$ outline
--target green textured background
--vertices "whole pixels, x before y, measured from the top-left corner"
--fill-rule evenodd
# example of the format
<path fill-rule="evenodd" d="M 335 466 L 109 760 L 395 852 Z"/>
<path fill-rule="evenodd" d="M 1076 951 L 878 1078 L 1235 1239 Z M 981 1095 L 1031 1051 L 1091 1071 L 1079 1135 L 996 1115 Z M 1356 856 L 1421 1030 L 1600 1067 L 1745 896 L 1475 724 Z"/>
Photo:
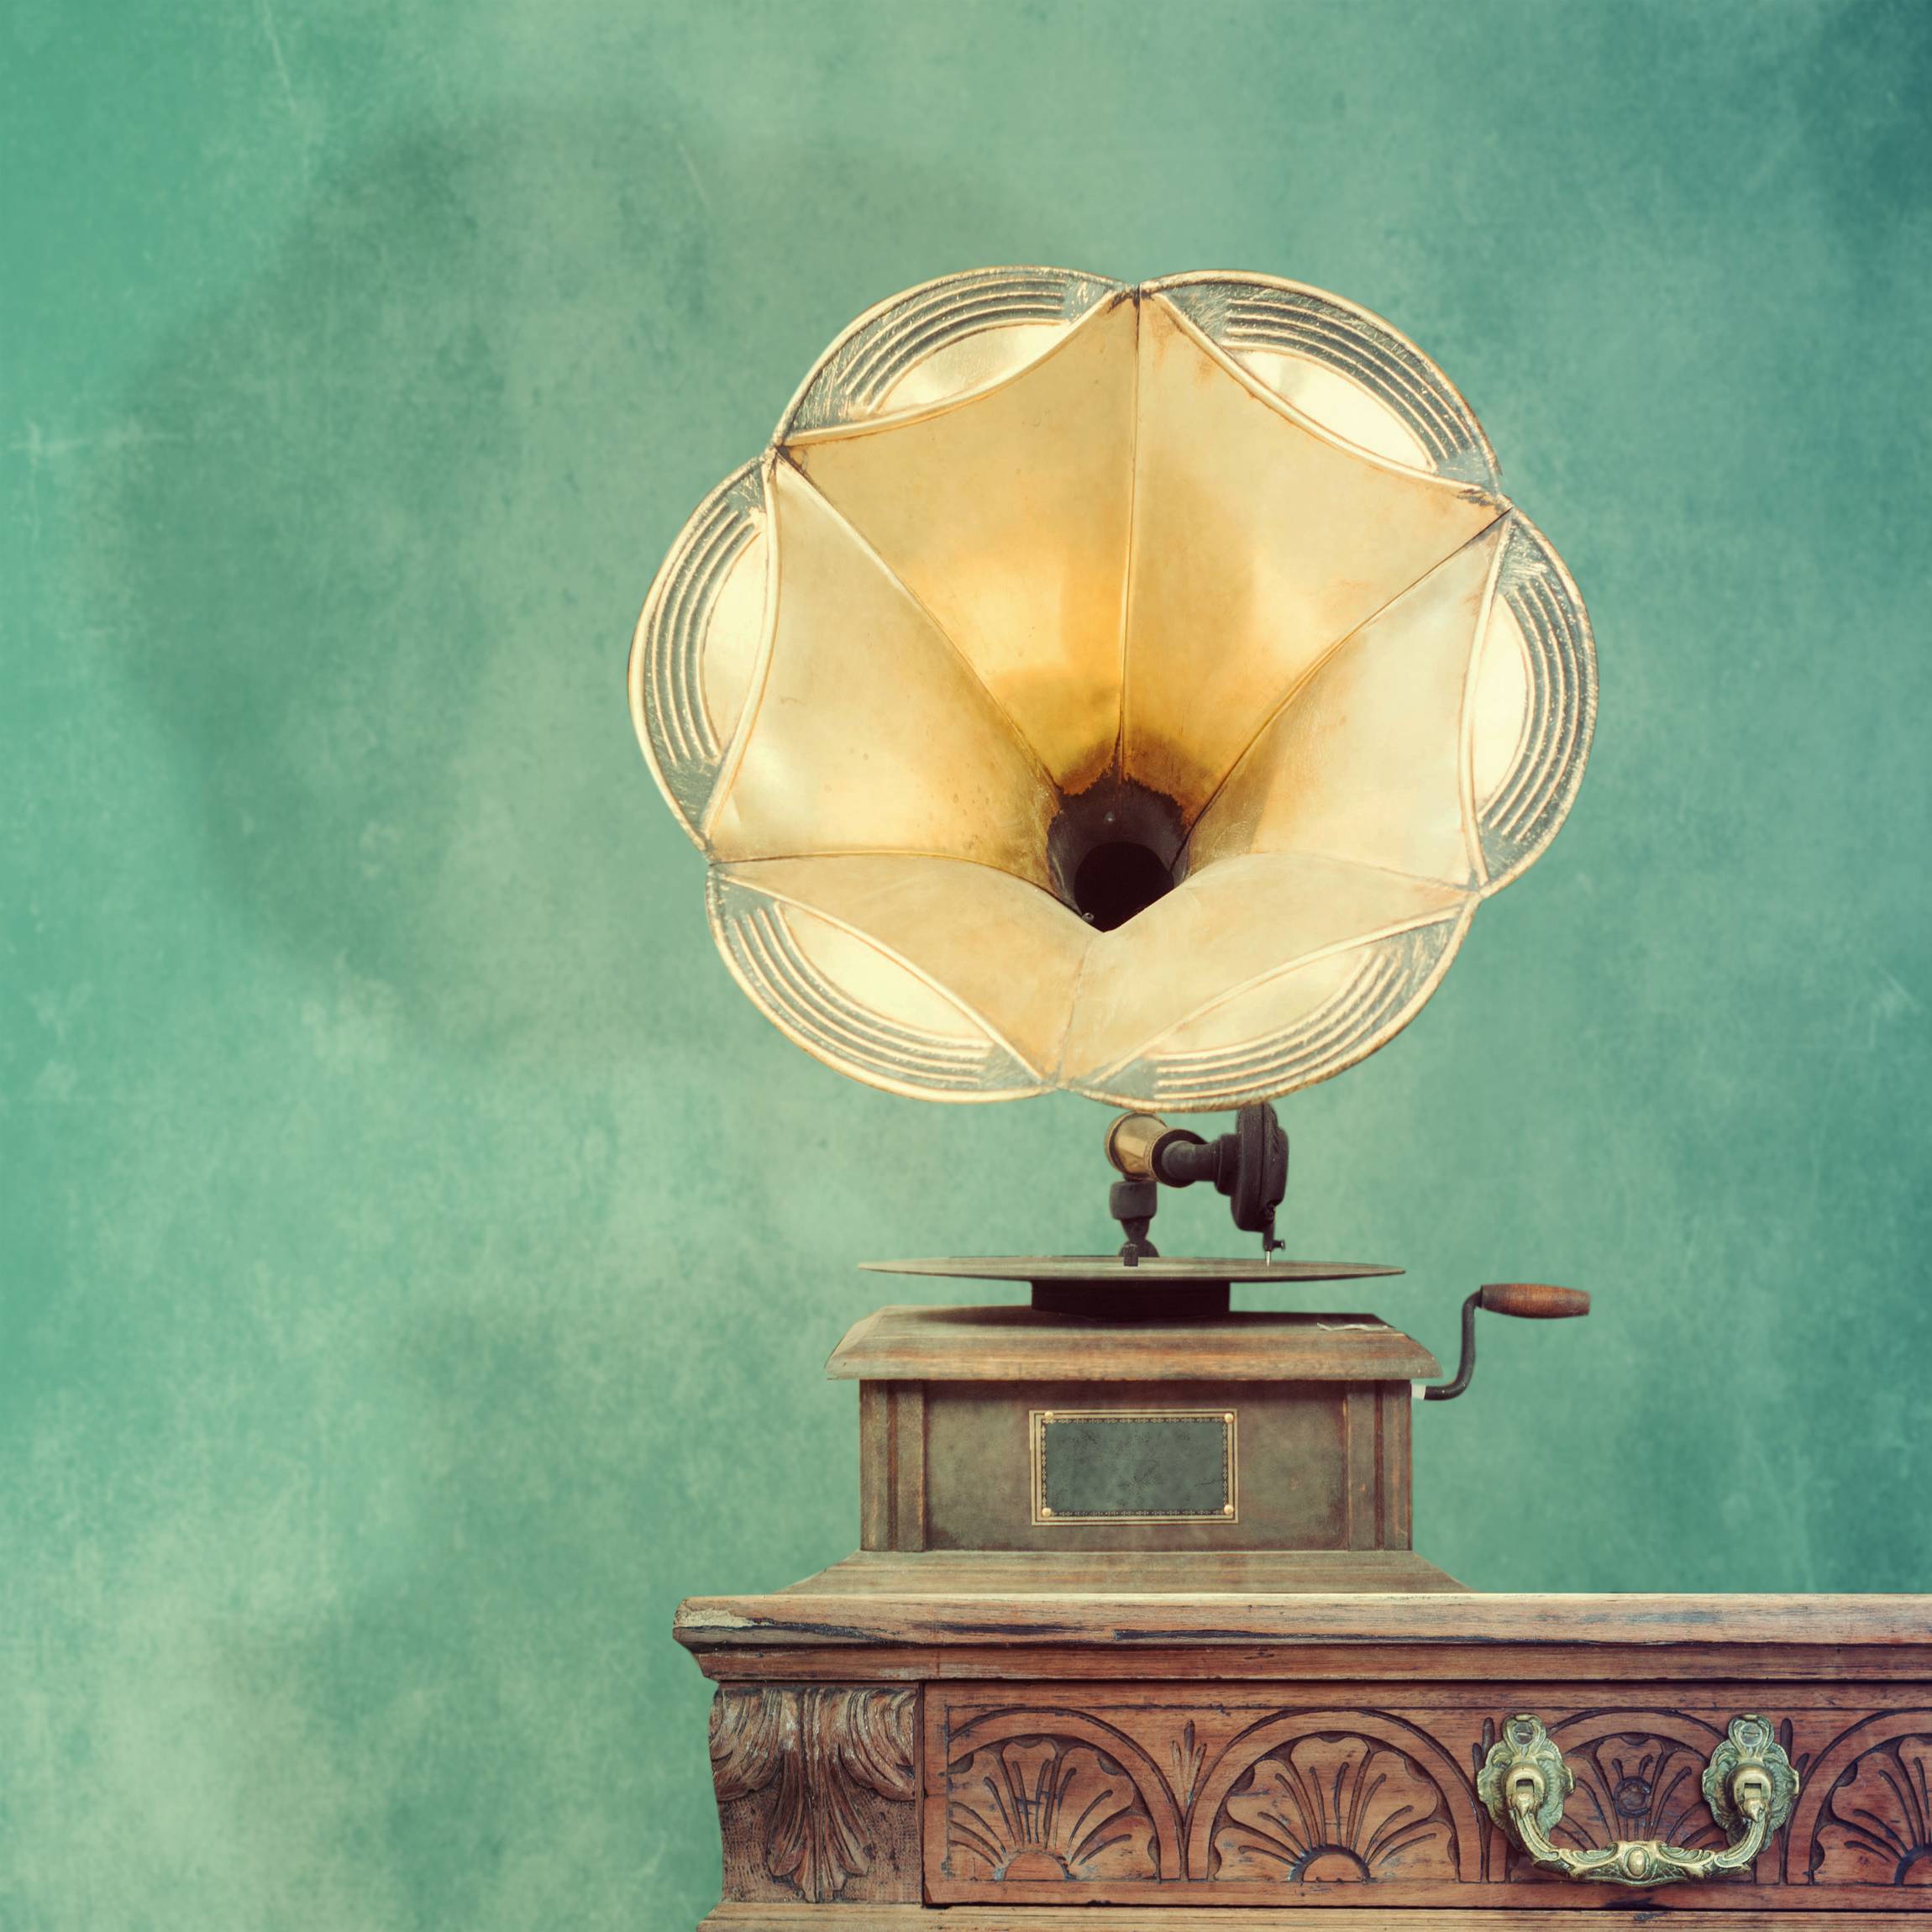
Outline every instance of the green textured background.
<path fill-rule="evenodd" d="M 1369 1064 L 1292 1101 L 1294 1247 L 1408 1264 L 1374 1305 L 1449 1352 L 1460 1294 L 1481 1278 L 1541 1275 L 1596 1291 L 1588 1326 L 1492 1327 L 1472 1396 L 1419 1417 L 1419 1543 L 1466 1580 L 1493 1588 L 1932 1589 L 1927 663 L 1932 12 L 1915 6 L 622 7 L 603 0 L 194 0 L 136 7 L 16 0 L 0 16 L 0 557 L 3 1314 L 0 1314 L 0 1924 L 8 1932 L 678 1927 L 716 1896 L 702 1681 L 667 1635 L 680 1594 L 778 1585 L 854 1541 L 853 1397 L 819 1365 L 875 1294 L 852 1265 L 873 1254 L 1090 1247 L 1105 1236 L 1099 1108 L 1070 1100 L 984 1110 L 929 1108 L 850 1085 L 786 1045 L 735 991 L 704 932 L 698 860 L 659 803 L 629 735 L 620 673 L 654 565 L 700 494 L 759 446 L 798 377 L 839 326 L 883 294 L 956 267 L 1037 260 L 1134 278 L 1201 266 L 1253 267 L 1331 286 L 1391 317 L 1461 383 L 1591 604 L 1604 669 L 1601 731 L 1578 811 L 1543 864 L 1490 906 L 1423 1018 Z M 1217 1205 L 1187 1198 L 1163 1213 L 1169 1247 L 1225 1246 Z"/>

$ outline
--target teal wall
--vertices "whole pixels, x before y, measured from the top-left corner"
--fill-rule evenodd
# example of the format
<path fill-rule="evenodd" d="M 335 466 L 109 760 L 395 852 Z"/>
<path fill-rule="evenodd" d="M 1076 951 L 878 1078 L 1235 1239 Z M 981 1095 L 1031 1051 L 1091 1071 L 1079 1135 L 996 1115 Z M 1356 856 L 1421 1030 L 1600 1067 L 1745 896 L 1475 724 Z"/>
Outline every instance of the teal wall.
<path fill-rule="evenodd" d="M 704 932 L 698 859 L 659 801 L 629 734 L 620 673 L 654 565 L 700 494 L 757 447 L 811 357 L 867 303 L 955 267 L 1037 260 L 1135 278 L 1205 265 L 1267 270 L 1344 291 L 1409 330 L 1460 382 L 1590 601 L 1602 653 L 1602 723 L 1579 807 L 1542 865 L 1488 908 L 1423 1018 L 1372 1063 L 1291 1102 L 1294 1247 L 1407 1264 L 1373 1305 L 1446 1352 L 1461 1294 L 1482 1278 L 1541 1275 L 1595 1291 L 1588 1326 L 1493 1327 L 1473 1394 L 1419 1416 L 1419 1542 L 1463 1578 L 1494 1589 L 1932 1589 L 1927 658 L 1932 12 L 1884 5 L 622 6 L 600 0 L 200 0 L 143 6 L 13 0 L 0 25 L 0 1924 L 11 1932 L 492 1932 L 690 1924 L 716 1894 L 701 1679 L 667 1635 L 680 1595 L 779 1585 L 854 1541 L 853 1398 L 820 1364 L 875 1294 L 853 1264 L 876 1254 L 1091 1247 L 1105 1235 L 1095 1105 L 933 1109 L 851 1085 L 785 1044 L 732 986 Z M 1187 1198 L 1163 1215 L 1170 1247 L 1221 1244 L 1216 1205 Z"/>

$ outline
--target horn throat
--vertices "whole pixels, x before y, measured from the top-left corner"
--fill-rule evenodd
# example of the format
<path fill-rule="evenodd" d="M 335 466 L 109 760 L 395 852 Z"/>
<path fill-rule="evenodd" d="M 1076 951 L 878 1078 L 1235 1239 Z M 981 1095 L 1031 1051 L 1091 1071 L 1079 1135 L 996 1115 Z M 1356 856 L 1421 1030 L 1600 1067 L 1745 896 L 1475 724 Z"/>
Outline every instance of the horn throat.
<path fill-rule="evenodd" d="M 1109 777 L 1077 794 L 1063 797 L 1048 833 L 1048 865 L 1056 891 L 1064 902 L 1098 930 L 1110 931 L 1123 926 L 1171 890 L 1177 883 L 1185 830 L 1179 806 L 1173 799 L 1134 781 Z"/>

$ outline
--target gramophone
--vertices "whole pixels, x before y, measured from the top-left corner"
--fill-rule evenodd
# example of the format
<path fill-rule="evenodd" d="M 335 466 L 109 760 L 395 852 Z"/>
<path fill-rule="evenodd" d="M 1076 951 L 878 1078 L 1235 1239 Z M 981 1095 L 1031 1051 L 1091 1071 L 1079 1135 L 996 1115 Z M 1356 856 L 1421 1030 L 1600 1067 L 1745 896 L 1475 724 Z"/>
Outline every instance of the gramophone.
<path fill-rule="evenodd" d="M 1360 1062 L 1410 1023 L 1446 974 L 1478 906 L 1542 853 L 1576 796 L 1591 736 L 1597 682 L 1584 605 L 1551 544 L 1511 501 L 1476 418 L 1436 365 L 1385 322 L 1325 292 L 1256 275 L 1194 274 L 1129 287 L 1092 275 L 1019 267 L 953 276 L 880 303 L 832 343 L 783 413 L 771 444 L 698 507 L 659 573 L 635 634 L 629 689 L 638 732 L 665 800 L 706 856 L 711 930 L 739 986 L 785 1036 L 843 1074 L 921 1100 L 984 1103 L 1069 1089 L 1115 1110 L 1101 1138 L 1116 1240 L 1104 1254 L 870 1263 L 885 1272 L 1008 1284 L 999 1306 L 886 1306 L 844 1336 L 829 1373 L 859 1383 L 860 1551 L 770 1597 L 692 1599 L 677 1631 L 720 1685 L 711 1725 L 727 1896 L 707 1925 L 914 1927 L 1001 1932 L 1097 1903 L 1290 1909 L 1326 1903 L 1520 1904 L 1525 1875 L 1581 1895 L 1748 1870 L 1795 1803 L 1789 1735 L 1723 1688 L 1703 1715 L 1645 1718 L 1709 1799 L 1693 1817 L 1612 1794 L 1615 1841 L 1591 1866 L 1562 1814 L 1591 1720 L 1552 1687 L 1593 1641 L 1467 1592 L 1411 1547 L 1410 1403 L 1459 1394 L 1473 1369 L 1478 1315 L 1580 1315 L 1588 1296 L 1546 1284 L 1488 1284 L 1466 1299 L 1458 1371 L 1368 1313 L 1231 1309 L 1231 1284 L 1266 1284 L 1290 1299 L 1396 1270 L 1292 1258 L 1284 1230 L 1289 1149 L 1270 1103 Z M 1163 1190 L 1214 1188 L 1254 1245 L 1247 1258 L 1169 1257 L 1156 1240 Z M 1546 1661 L 1533 1693 L 1492 1681 L 1525 1645 Z"/>

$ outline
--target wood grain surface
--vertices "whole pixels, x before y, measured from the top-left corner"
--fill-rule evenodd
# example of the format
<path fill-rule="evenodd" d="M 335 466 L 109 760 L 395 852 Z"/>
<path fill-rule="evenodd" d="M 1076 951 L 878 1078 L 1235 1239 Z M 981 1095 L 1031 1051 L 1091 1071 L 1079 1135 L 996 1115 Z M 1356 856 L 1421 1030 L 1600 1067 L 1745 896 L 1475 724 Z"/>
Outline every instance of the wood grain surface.
<path fill-rule="evenodd" d="M 698 1932 L 1284 1932 L 1309 1924 L 1305 1908 L 1252 1908 L 1182 1905 L 1094 1910 L 1010 1905 L 989 1907 L 843 1906 L 835 1908 L 732 1903 L 720 1906 L 703 1920 Z M 1575 1932 L 1580 1920 L 1575 1909 L 1534 1907 L 1505 1910 L 1441 1908 L 1424 1912 L 1373 1903 L 1334 1908 L 1331 1921 L 1347 1932 Z M 1768 1909 L 1754 1903 L 1725 1914 L 1724 1932 L 1913 1932 L 1924 1919 L 1898 1910 Z M 1667 1916 L 1659 1909 L 1620 1913 L 1615 1924 L 1655 1924 Z M 1614 1899 L 1597 1899 L 1599 1908 L 1615 1904 Z"/>
<path fill-rule="evenodd" d="M 1464 1590 L 1446 1572 L 1408 1550 L 1258 1551 L 1235 1551 L 1031 1554 L 1019 1551 L 944 1551 L 906 1558 L 890 1552 L 859 1552 L 778 1593 L 889 1595 L 918 1593 L 989 1594 L 1074 1593 L 1117 1596 L 1128 1593 L 1194 1596 L 1231 1593 L 1247 1597 L 1303 1593 Z"/>
<path fill-rule="evenodd" d="M 1020 1306 L 969 1307 L 891 1306 L 878 1310 L 853 1326 L 827 1363 L 829 1377 L 866 1381 L 1183 1380 L 1415 1380 L 1440 1375 L 1440 1363 L 1422 1345 L 1370 1315 L 1235 1312 L 1209 1321 L 1114 1324 L 1060 1316 Z"/>
<path fill-rule="evenodd" d="M 1246 1552 L 1177 1557 L 1165 1570 L 1151 1556 L 1134 1558 L 1136 1588 L 1123 1590 L 1104 1558 L 934 1552 L 918 1557 L 864 1553 L 774 1595 L 692 1598 L 679 1608 L 675 1634 L 688 1647 L 834 1644 L 1015 1646 L 1543 1646 L 1603 1647 L 1687 1645 L 1825 1646 L 1835 1651 L 1908 1650 L 1932 1668 L 1932 1597 L 1903 1595 L 1485 1594 L 1363 1590 L 1291 1593 L 1256 1585 Z M 1026 1583 L 1011 1566 L 1037 1562 Z"/>
<path fill-rule="evenodd" d="M 686 1619 L 680 1635 L 719 1683 L 712 1736 L 728 1896 L 746 1909 L 707 1920 L 714 1929 L 1032 1931 L 1058 1922 L 1097 1932 L 1276 1927 L 1313 1908 L 1352 1924 L 1539 1925 L 1582 1909 L 1688 1913 L 1735 1926 L 1905 1924 L 1932 1911 L 1932 1601 L 1909 1597 L 1620 1597 L 1269 1590 L 1293 1560 L 1238 1553 L 1212 1557 L 860 1555 L 790 1590 Z M 1747 1877 L 1640 1892 L 1562 1881 L 1532 1868 L 1480 1806 L 1474 1778 L 1504 1722 L 1520 1710 L 1541 1719 L 1575 1778 L 1554 1837 L 1577 1851 L 1630 1839 L 1706 1849 L 1721 1841 L 1701 1789 L 1704 1764 L 1735 1716 L 1767 1718 L 1801 1778 L 1797 1805 Z"/>
<path fill-rule="evenodd" d="M 1714 1850 L 1726 1843 L 1700 1789 L 1704 1765 L 1735 1715 L 1767 1714 L 1803 1781 L 1798 1809 L 1759 1856 L 1750 1881 L 1672 1886 L 1665 1895 L 1674 1910 L 1735 1912 L 1774 1887 L 1841 1908 L 1869 1902 L 1875 1887 L 1932 1908 L 1932 1824 L 1923 1798 L 1932 1760 L 1932 1685 L 1633 1684 L 1609 1695 L 1599 1683 L 1436 1683 L 1397 1691 L 1357 1684 L 1100 1683 L 929 1686 L 925 1696 L 925 1883 L 930 1902 L 1345 1903 L 1363 1886 L 1389 1903 L 1571 1904 L 1585 1909 L 1639 1894 L 1557 1881 L 1535 1869 L 1493 1825 L 1473 1793 L 1473 1777 L 1509 1714 L 1530 1709 L 1543 1719 L 1575 1778 L 1555 1840 L 1578 1851 L 1627 1839 Z"/>

